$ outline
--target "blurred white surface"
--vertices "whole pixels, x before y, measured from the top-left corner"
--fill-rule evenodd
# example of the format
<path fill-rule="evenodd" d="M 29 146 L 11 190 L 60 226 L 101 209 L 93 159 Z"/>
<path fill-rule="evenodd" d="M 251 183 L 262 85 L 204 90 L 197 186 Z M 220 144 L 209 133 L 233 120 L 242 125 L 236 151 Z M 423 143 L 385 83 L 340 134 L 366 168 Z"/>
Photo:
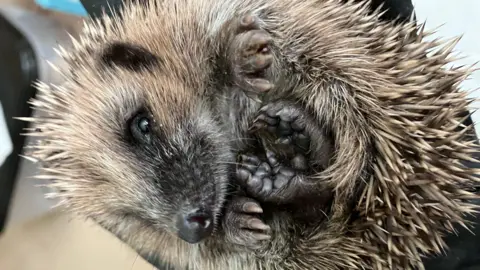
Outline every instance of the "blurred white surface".
<path fill-rule="evenodd" d="M 418 21 L 421 22 L 426 22 L 426 29 L 437 29 L 437 33 L 433 36 L 446 39 L 463 36 L 456 48 L 456 52 L 460 53 L 461 56 L 465 56 L 465 58 L 456 62 L 455 65 L 470 65 L 480 61 L 480 0 L 413 0 Z M 464 90 L 471 91 L 480 88 L 480 72 L 478 71 L 471 76 L 470 80 L 465 81 L 462 86 Z M 471 118 L 475 124 L 480 123 L 480 112 L 476 111 Z M 473 92 L 471 97 L 480 98 L 480 91 Z M 480 127 L 477 126 L 476 131 L 480 138 Z M 479 107 L 480 103 L 476 102 L 474 107 Z"/>
<path fill-rule="evenodd" d="M 39 78 L 38 79 L 46 83 L 60 83 L 64 81 L 59 73 L 54 71 L 47 63 L 48 61 L 57 65 L 60 69 L 64 63 L 62 59 L 54 52 L 54 48 L 60 44 L 67 48 L 72 44 L 67 34 L 65 27 L 54 19 L 37 12 L 31 11 L 16 5 L 0 5 L 0 13 L 21 33 L 26 37 L 33 49 L 37 58 Z M 38 174 L 38 165 L 31 162 L 25 159 L 21 159 L 19 165 L 19 170 L 12 196 L 6 223 L 7 228 L 13 224 L 22 222 L 45 213 L 56 203 L 43 197 L 49 189 L 38 187 L 44 185 L 49 181 L 45 180 L 38 181 L 31 178 Z M 30 143 L 34 142 L 34 137 L 27 137 L 26 142 Z M 35 115 L 41 113 L 36 111 L 32 113 Z M 4 141 L 0 139 L 0 144 Z"/>
<path fill-rule="evenodd" d="M 13 149 L 13 144 L 11 140 L 6 121 L 5 117 L 1 103 L 0 104 L 0 166 L 4 163 L 7 157 L 12 153 Z"/>

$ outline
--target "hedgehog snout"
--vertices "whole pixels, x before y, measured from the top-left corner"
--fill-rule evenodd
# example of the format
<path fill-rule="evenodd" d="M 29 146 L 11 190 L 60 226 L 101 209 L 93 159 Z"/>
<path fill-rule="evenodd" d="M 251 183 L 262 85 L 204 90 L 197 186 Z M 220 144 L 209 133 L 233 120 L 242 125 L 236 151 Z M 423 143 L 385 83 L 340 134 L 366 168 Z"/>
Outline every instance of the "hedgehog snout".
<path fill-rule="evenodd" d="M 187 242 L 193 244 L 200 242 L 211 234 L 213 230 L 213 216 L 211 212 L 203 209 L 198 208 L 187 212 L 178 213 L 176 221 L 176 225 L 178 232 L 178 237 Z"/>

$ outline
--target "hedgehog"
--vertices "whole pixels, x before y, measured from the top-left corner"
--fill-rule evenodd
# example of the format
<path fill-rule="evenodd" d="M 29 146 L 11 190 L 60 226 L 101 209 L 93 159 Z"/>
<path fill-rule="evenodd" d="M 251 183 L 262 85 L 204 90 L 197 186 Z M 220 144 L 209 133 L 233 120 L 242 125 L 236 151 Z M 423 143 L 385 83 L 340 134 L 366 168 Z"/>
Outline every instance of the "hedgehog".
<path fill-rule="evenodd" d="M 42 163 L 43 174 L 36 177 L 52 179 L 53 196 L 72 213 L 92 219 L 126 243 L 154 265 L 160 265 L 160 259 L 177 268 L 206 269 L 406 269 L 423 268 L 422 257 L 445 249 L 444 234 L 453 231 L 454 224 L 469 226 L 464 216 L 474 213 L 477 207 L 470 201 L 479 197 L 473 191 L 479 182 L 477 171 L 464 165 L 464 161 L 475 162 L 476 141 L 466 139 L 471 128 L 463 125 L 464 113 L 473 101 L 458 86 L 473 71 L 473 67 L 448 68 L 457 39 L 449 42 L 429 41 L 423 26 L 412 23 L 398 24 L 380 21 L 381 11 L 369 12 L 369 2 L 333 0 L 183 0 L 151 1 L 141 5 L 129 4 L 117 15 L 86 21 L 83 33 L 72 50 L 58 49 L 69 69 L 61 71 L 66 83 L 56 86 L 38 82 L 39 95 L 30 103 L 46 115 L 25 119 L 35 126 L 29 135 L 42 137 L 28 156 Z M 250 152 L 256 146 L 263 151 Z"/>

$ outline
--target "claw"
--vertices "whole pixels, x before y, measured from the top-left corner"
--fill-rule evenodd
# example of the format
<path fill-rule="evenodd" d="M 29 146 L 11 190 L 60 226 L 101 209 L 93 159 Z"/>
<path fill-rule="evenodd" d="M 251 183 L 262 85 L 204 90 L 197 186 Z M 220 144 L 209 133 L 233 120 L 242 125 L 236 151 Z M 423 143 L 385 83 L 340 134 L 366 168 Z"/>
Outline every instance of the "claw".
<path fill-rule="evenodd" d="M 253 236 L 258 240 L 267 240 L 271 239 L 271 236 L 266 234 L 263 234 L 255 232 L 254 231 Z"/>
<path fill-rule="evenodd" d="M 246 15 L 242 17 L 240 21 L 241 26 L 246 27 L 251 27 L 255 22 L 256 21 L 254 16 L 252 15 Z"/>
<path fill-rule="evenodd" d="M 284 121 L 287 122 L 293 122 L 298 116 L 294 109 L 284 108 L 286 109 L 279 110 L 274 114 L 279 117 Z"/>
<path fill-rule="evenodd" d="M 259 116 L 255 118 L 254 122 L 259 121 L 265 122 L 269 125 L 276 126 L 274 125 L 278 125 L 279 121 L 279 119 L 278 118 L 274 118 L 268 117 L 264 114 L 260 114 Z"/>
<path fill-rule="evenodd" d="M 244 204 L 242 210 L 247 213 L 256 213 L 260 214 L 263 213 L 263 210 L 258 204 L 251 202 Z"/>
<path fill-rule="evenodd" d="M 274 85 L 267 80 L 265 79 L 255 79 L 253 80 L 247 82 L 252 86 L 250 87 L 252 87 L 260 92 L 266 92 L 272 89 Z"/>
<path fill-rule="evenodd" d="M 245 197 L 234 197 L 227 205 L 227 209 L 225 217 L 223 221 L 224 228 L 228 240 L 232 243 L 256 249 L 259 248 L 263 248 L 264 243 L 259 242 L 272 238 L 269 234 L 272 229 L 259 218 L 251 214 L 261 214 L 263 211 L 259 204 L 253 199 Z"/>
<path fill-rule="evenodd" d="M 272 41 L 273 40 L 271 36 L 267 33 L 265 32 L 260 31 L 253 33 L 253 35 L 249 38 L 251 39 L 249 43 L 250 43 L 248 49 L 244 51 L 249 55 L 259 53 L 268 53 L 269 49 L 268 47 Z M 266 48 L 267 50 L 264 49 Z"/>
<path fill-rule="evenodd" d="M 260 72 L 266 69 L 272 64 L 273 60 L 273 55 L 269 54 L 265 54 L 261 51 L 255 55 L 250 57 L 246 61 L 243 66 L 244 72 L 249 73 L 255 73 Z M 263 79 L 258 79 L 261 80 Z"/>
<path fill-rule="evenodd" d="M 253 229 L 266 231 L 270 230 L 270 227 L 262 222 L 261 220 L 256 218 L 252 218 L 248 223 L 247 225 L 249 229 Z"/>
<path fill-rule="evenodd" d="M 249 132 L 253 132 L 252 133 L 264 128 L 267 127 L 267 124 L 263 122 L 257 121 L 259 122 L 254 122 L 249 128 Z"/>
<path fill-rule="evenodd" d="M 282 137 L 280 138 L 276 140 L 275 139 L 275 144 L 277 144 L 288 145 L 292 143 L 292 138 L 290 137 Z"/>

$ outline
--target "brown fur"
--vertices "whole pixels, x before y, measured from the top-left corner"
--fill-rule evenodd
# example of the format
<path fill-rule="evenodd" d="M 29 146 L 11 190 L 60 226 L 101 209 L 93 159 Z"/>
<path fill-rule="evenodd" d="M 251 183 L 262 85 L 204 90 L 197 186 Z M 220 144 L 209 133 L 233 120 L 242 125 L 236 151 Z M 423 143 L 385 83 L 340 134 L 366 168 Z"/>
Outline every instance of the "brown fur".
<path fill-rule="evenodd" d="M 440 251 L 445 247 L 441 235 L 455 223 L 463 224 L 463 214 L 472 213 L 475 206 L 467 201 L 477 197 L 467 189 L 478 182 L 475 171 L 462 165 L 462 160 L 470 160 L 476 146 L 463 138 L 468 128 L 462 126 L 462 114 L 471 102 L 457 86 L 470 72 L 466 69 L 446 69 L 455 42 L 444 44 L 425 41 L 426 32 L 412 24 L 396 26 L 378 21 L 379 14 L 368 15 L 366 5 L 336 0 L 263 0 L 258 1 L 168 0 L 144 7 L 128 6 L 122 20 L 105 18 L 105 28 L 91 22 L 86 25 L 85 32 L 73 52 L 63 54 L 70 64 L 71 72 L 64 72 L 68 83 L 56 89 L 40 83 L 41 96 L 33 103 L 37 108 L 50 112 L 50 117 L 34 120 L 46 138 L 33 156 L 46 164 L 45 172 L 55 180 L 53 185 L 63 191 L 56 194 L 71 211 L 94 219 L 145 256 L 158 256 L 176 265 L 204 269 L 404 269 L 422 267 L 421 255 Z M 140 166 L 114 135 L 138 103 L 148 103 L 154 108 L 153 115 L 171 141 L 180 141 L 190 138 L 179 132 L 182 123 L 198 120 L 197 126 L 211 131 L 212 142 L 229 144 L 214 151 L 225 155 L 218 157 L 218 178 L 228 169 L 219 163 L 233 161 L 232 153 L 244 146 L 243 135 L 250 116 L 259 106 L 244 100 L 241 91 L 218 87 L 221 80 L 215 64 L 222 54 L 225 24 L 247 11 L 257 13 L 264 23 L 263 27 L 273 35 L 275 60 L 272 75 L 281 97 L 301 102 L 315 115 L 319 123 L 333 131 L 337 149 L 334 164 L 317 176 L 319 183 L 332 187 L 336 198 L 328 222 L 319 222 L 317 226 L 297 227 L 288 214 L 280 213 L 267 221 L 274 233 L 269 247 L 258 253 L 239 251 L 222 241 L 221 231 L 201 244 L 191 245 L 180 240 L 166 228 L 154 226 L 130 213 L 138 212 L 147 216 L 153 214 L 139 202 L 154 199 L 136 170 Z M 141 73 L 107 68 L 98 63 L 99 55 L 110 43 L 119 41 L 137 44 L 161 58 L 159 67 Z M 358 216 L 351 221 L 352 212 L 347 202 L 356 201 L 354 211 Z M 436 48 L 441 50 L 428 56 L 426 52 Z M 239 110 L 244 114 L 230 114 L 232 109 Z"/>

